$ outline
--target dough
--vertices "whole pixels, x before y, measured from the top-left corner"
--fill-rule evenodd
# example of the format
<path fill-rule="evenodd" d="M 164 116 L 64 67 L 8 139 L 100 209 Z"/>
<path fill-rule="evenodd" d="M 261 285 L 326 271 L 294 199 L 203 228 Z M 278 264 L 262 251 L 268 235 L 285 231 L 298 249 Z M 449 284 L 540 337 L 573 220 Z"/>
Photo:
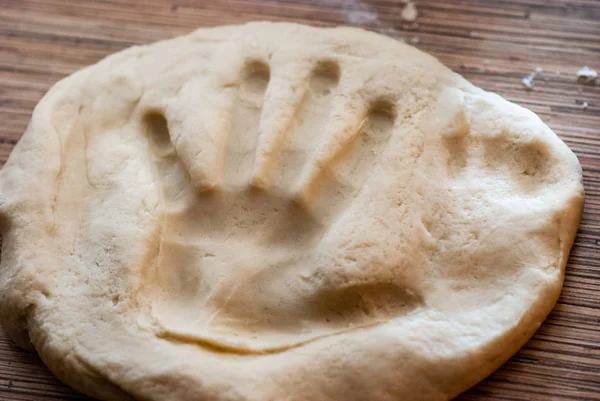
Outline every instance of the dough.
<path fill-rule="evenodd" d="M 5 329 L 20 346 L 35 350 L 59 378 L 85 393 L 104 400 L 251 401 L 350 401 L 447 400 L 481 380 L 521 347 L 552 309 L 561 289 L 565 266 L 581 215 L 583 200 L 580 165 L 574 154 L 534 113 L 475 87 L 430 56 L 384 36 L 352 28 L 325 29 L 284 23 L 254 23 L 197 30 L 190 35 L 122 51 L 57 83 L 36 107 L 29 127 L 0 174 L 0 210 L 4 237 L 0 273 L 0 318 Z"/>

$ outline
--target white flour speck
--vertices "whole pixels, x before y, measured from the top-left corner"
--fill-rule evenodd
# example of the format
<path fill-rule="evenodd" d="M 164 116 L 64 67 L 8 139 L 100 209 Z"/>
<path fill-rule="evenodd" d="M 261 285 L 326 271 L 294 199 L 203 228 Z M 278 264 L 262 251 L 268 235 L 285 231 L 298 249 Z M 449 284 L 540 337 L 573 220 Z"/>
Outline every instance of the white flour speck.
<path fill-rule="evenodd" d="M 598 76 L 598 73 L 594 70 L 586 66 L 583 66 L 577 73 L 578 79 L 581 79 L 587 81 L 591 81 L 595 80 Z"/>
<path fill-rule="evenodd" d="M 418 11 L 414 2 L 410 1 L 407 1 L 404 6 L 403 11 L 402 9 L 401 16 L 402 20 L 408 22 L 415 22 L 418 16 Z"/>
<path fill-rule="evenodd" d="M 530 73 L 530 74 L 521 80 L 523 86 L 524 86 L 528 89 L 533 89 L 533 88 L 535 84 L 534 80 L 537 74 L 538 74 L 544 71 L 541 67 L 536 67 L 534 72 Z"/>

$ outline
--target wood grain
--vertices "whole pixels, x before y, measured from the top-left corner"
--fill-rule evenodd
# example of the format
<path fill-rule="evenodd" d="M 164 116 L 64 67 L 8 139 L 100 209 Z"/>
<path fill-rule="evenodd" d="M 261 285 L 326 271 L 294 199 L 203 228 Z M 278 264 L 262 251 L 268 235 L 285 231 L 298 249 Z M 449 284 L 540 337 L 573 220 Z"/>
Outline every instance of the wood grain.
<path fill-rule="evenodd" d="M 199 26 L 210 26 L 262 19 L 292 21 L 322 25 L 354 25 L 415 42 L 417 47 L 434 54 L 450 67 L 484 89 L 494 91 L 538 113 L 579 156 L 584 172 L 586 203 L 582 224 L 569 261 L 565 285 L 559 303 L 532 340 L 500 369 L 480 384 L 461 396 L 459 400 L 600 400 L 600 82 L 589 84 L 577 82 L 576 71 L 585 64 L 600 71 L 600 0 L 480 0 L 417 0 L 419 15 L 416 25 L 403 23 L 400 18 L 401 2 L 386 0 L 294 0 L 150 1 L 86 0 L 0 0 L 0 164 L 4 163 L 26 126 L 36 103 L 52 84 L 65 76 L 114 52 L 135 44 L 146 43 L 188 32 Z M 20 350 L 0 331 L 0 400 L 88 400 L 56 380 L 35 355 Z M 544 68 L 533 90 L 526 90 L 519 81 L 537 66 Z M 585 101 L 590 105 L 585 111 L 581 106 Z"/>

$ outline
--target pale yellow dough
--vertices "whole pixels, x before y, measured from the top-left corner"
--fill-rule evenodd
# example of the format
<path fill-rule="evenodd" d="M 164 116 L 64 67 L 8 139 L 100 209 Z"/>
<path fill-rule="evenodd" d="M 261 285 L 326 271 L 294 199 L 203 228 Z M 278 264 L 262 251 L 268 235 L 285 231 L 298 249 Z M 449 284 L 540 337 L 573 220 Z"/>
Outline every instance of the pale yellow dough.
<path fill-rule="evenodd" d="M 534 333 L 557 299 L 583 205 L 581 170 L 576 156 L 534 113 L 475 87 L 430 56 L 389 38 L 353 28 L 324 29 L 291 24 L 252 23 L 200 30 L 186 36 L 122 51 L 57 83 L 36 107 L 29 127 L 0 174 L 0 208 L 4 237 L 0 273 L 0 318 L 5 329 L 20 346 L 35 349 L 58 378 L 84 392 L 104 400 L 251 401 L 445 401 L 476 383 L 505 361 Z"/>

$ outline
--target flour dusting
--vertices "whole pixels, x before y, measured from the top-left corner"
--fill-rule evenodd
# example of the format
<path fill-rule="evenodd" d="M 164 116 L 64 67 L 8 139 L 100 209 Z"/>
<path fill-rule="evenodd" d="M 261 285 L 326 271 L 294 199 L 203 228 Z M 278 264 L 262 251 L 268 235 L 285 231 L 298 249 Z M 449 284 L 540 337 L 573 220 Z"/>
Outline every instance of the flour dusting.
<path fill-rule="evenodd" d="M 349 24 L 356 25 L 368 25 L 378 27 L 384 26 L 378 18 L 377 12 L 373 11 L 369 5 L 359 0 L 347 0 L 337 9 L 342 13 Z M 339 6 L 339 2 L 330 2 L 335 3 Z"/>

